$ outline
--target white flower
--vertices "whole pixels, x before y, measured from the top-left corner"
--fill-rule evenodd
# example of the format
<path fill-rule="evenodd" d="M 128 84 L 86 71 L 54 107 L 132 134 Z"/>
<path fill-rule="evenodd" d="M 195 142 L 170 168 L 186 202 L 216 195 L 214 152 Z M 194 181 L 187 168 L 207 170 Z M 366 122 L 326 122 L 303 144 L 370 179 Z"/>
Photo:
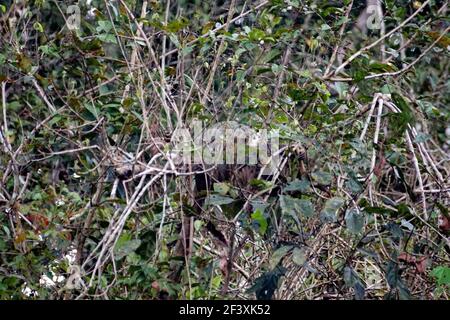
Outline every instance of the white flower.
<path fill-rule="evenodd" d="M 31 296 L 33 293 L 33 291 L 28 287 L 26 287 L 22 289 L 22 293 L 27 296 Z"/>
<path fill-rule="evenodd" d="M 218 22 L 215 24 L 215 28 L 219 28 L 223 25 L 222 24 Z"/>
<path fill-rule="evenodd" d="M 50 287 L 55 285 L 55 282 L 46 275 L 42 275 L 40 280 L 39 281 L 40 285 L 47 286 L 45 287 Z"/>
<path fill-rule="evenodd" d="M 261 40 L 260 43 L 260 45 L 263 45 L 264 44 L 264 40 Z"/>
<path fill-rule="evenodd" d="M 95 8 L 91 8 L 87 13 L 87 17 L 89 18 L 93 18 L 95 17 L 95 13 L 97 9 Z"/>
<path fill-rule="evenodd" d="M 69 264 L 73 264 L 75 261 L 76 256 L 77 252 L 77 249 L 72 249 L 74 250 L 70 250 L 65 256 L 65 257 L 69 263 Z"/>

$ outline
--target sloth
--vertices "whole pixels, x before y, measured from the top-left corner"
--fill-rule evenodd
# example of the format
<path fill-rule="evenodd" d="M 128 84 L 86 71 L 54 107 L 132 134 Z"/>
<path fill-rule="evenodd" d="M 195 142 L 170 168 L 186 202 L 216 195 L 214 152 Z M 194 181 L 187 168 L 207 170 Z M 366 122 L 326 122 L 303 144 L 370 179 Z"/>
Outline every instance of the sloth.
<path fill-rule="evenodd" d="M 257 192 L 256 188 L 251 181 L 256 179 L 269 180 L 273 179 L 273 172 L 262 170 L 267 167 L 267 162 L 259 161 L 250 161 L 249 151 L 259 143 L 268 143 L 264 136 L 246 127 L 233 122 L 218 124 L 212 127 L 210 132 L 201 131 L 193 137 L 202 148 L 209 148 L 208 152 L 213 151 L 209 154 L 213 159 L 217 154 L 213 153 L 217 151 L 220 157 L 225 152 L 225 156 L 230 156 L 230 150 L 224 150 L 230 143 L 223 143 L 231 140 L 233 148 L 233 159 L 237 160 L 239 149 L 243 145 L 247 146 L 239 151 L 245 150 L 245 157 L 240 157 L 247 163 L 221 163 L 217 164 L 211 163 L 207 164 L 199 163 L 189 166 L 190 170 L 197 172 L 194 176 L 195 187 L 194 192 L 194 204 L 192 214 L 205 219 L 207 231 L 211 234 L 219 247 L 225 248 L 229 247 L 227 234 L 229 230 L 229 225 L 221 219 L 215 220 L 209 215 L 203 216 L 205 199 L 214 188 L 214 183 L 227 182 L 238 194 L 233 203 L 224 208 L 223 215 L 233 217 L 237 211 L 242 210 L 242 206 L 251 195 Z M 183 223 L 179 225 L 179 238 L 173 249 L 176 256 L 188 256 L 191 250 L 187 244 L 191 243 L 189 232 L 192 221 L 188 214 L 183 217 Z M 301 163 L 305 158 L 305 150 L 300 147 L 289 148 L 288 155 L 297 158 Z M 182 264 L 174 266 L 169 278 L 176 282 L 180 280 Z M 280 183 L 270 191 L 272 195 L 280 192 Z M 277 177 L 283 181 L 289 173 L 281 172 Z M 184 140 L 189 133 L 185 131 L 183 135 L 179 134 Z M 248 212 L 252 211 L 251 204 L 245 208 Z M 232 137 L 227 139 L 227 134 L 232 132 Z"/>

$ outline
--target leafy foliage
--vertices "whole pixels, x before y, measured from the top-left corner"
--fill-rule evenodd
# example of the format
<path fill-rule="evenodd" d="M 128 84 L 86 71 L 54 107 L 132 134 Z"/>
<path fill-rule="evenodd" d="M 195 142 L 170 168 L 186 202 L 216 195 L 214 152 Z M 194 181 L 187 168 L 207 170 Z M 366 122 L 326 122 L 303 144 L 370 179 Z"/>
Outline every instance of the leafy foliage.
<path fill-rule="evenodd" d="M 325 1 L 303 0 L 248 1 L 152 0 L 87 1 L 5 0 L 0 5 L 0 299 L 61 299 L 86 298 L 135 299 L 207 299 L 230 298 L 255 299 L 448 299 L 449 275 L 450 136 L 449 27 L 447 1 L 383 0 L 381 22 L 368 14 L 366 1 Z M 200 120 L 210 128 L 231 120 L 237 125 L 279 136 L 281 161 L 273 174 L 263 174 L 262 164 L 179 164 L 176 129 L 194 130 L 190 124 Z M 251 143 L 234 147 L 251 148 Z"/>

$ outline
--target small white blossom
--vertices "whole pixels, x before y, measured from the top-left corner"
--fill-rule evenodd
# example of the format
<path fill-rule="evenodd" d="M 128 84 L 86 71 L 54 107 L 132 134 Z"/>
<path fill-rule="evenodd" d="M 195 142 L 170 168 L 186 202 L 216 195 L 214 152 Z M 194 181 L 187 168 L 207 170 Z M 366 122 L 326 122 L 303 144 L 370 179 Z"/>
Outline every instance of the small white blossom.
<path fill-rule="evenodd" d="M 237 19 L 234 23 L 236 24 L 234 25 L 241 25 L 243 23 L 244 19 L 242 18 Z"/>
<path fill-rule="evenodd" d="M 22 289 L 22 293 L 27 296 L 31 296 L 33 293 L 33 291 L 28 287 L 26 287 Z"/>
<path fill-rule="evenodd" d="M 87 17 L 90 18 L 94 18 L 95 16 L 95 11 L 98 9 L 94 8 L 91 8 L 87 13 Z"/>
<path fill-rule="evenodd" d="M 74 250 L 71 250 L 67 253 L 65 257 L 69 263 L 69 264 L 73 264 L 75 261 L 76 256 L 77 252 L 77 249 L 72 249 Z"/>

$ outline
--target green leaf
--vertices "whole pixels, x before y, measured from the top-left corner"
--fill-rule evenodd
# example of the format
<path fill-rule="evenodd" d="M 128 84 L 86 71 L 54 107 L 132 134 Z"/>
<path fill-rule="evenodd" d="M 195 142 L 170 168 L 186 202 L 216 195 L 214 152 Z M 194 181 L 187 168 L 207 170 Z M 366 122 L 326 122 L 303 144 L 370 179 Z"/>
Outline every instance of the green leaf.
<path fill-rule="evenodd" d="M 331 173 L 323 171 L 316 171 L 311 174 L 312 178 L 320 184 L 323 185 L 330 185 L 332 181 L 333 176 Z"/>
<path fill-rule="evenodd" d="M 445 266 L 438 266 L 431 271 L 431 276 L 433 276 L 435 278 L 438 285 L 450 285 L 450 268 Z"/>
<path fill-rule="evenodd" d="M 299 199 L 286 195 L 282 195 L 280 198 L 280 203 L 283 213 L 296 217 L 298 213 L 304 216 L 309 217 L 314 216 L 314 207 L 310 200 L 304 199 Z"/>
<path fill-rule="evenodd" d="M 321 26 L 321 30 L 324 31 L 330 30 L 332 28 L 327 24 L 322 24 Z"/>
<path fill-rule="evenodd" d="M 309 181 L 305 179 L 301 179 L 301 180 L 296 179 L 288 184 L 283 190 L 286 191 L 299 191 L 303 193 L 309 192 L 310 190 L 310 183 Z"/>
<path fill-rule="evenodd" d="M 170 34 L 169 36 L 170 40 L 174 43 L 177 48 L 180 48 L 181 46 L 181 45 L 176 34 Z"/>
<path fill-rule="evenodd" d="M 258 41 L 262 40 L 265 36 L 265 32 L 257 28 L 253 28 L 248 34 L 249 39 L 252 41 Z"/>
<path fill-rule="evenodd" d="M 230 190 L 230 186 L 226 183 L 214 183 L 213 187 L 214 191 L 218 193 L 223 196 L 225 196 L 228 192 Z"/>
<path fill-rule="evenodd" d="M 386 278 L 388 283 L 391 288 L 395 288 L 397 286 L 397 282 L 398 282 L 400 278 L 399 273 L 399 268 L 397 263 L 393 261 L 389 261 L 389 262 L 386 269 Z"/>
<path fill-rule="evenodd" d="M 39 22 L 35 22 L 33 25 L 33 28 L 37 31 L 42 33 L 43 31 L 44 33 L 44 29 L 43 27 Z"/>
<path fill-rule="evenodd" d="M 171 21 L 164 29 L 172 33 L 176 33 L 180 31 L 184 28 L 189 25 L 189 20 L 184 17 L 182 17 L 182 18 Z"/>
<path fill-rule="evenodd" d="M 275 291 L 278 287 L 281 277 L 286 273 L 287 269 L 281 266 L 277 266 L 276 268 L 265 273 L 255 280 L 255 282 L 250 289 L 246 292 L 250 293 L 255 292 L 257 299 L 262 300 L 267 300 L 271 299 Z"/>
<path fill-rule="evenodd" d="M 251 179 L 249 182 L 250 185 L 258 188 L 261 190 L 267 189 L 271 187 L 272 185 L 273 184 L 269 181 L 268 181 L 261 179 Z"/>
<path fill-rule="evenodd" d="M 365 78 L 368 74 L 367 71 L 359 69 L 353 69 L 352 76 L 354 81 L 356 82 L 360 82 L 365 79 Z"/>
<path fill-rule="evenodd" d="M 403 232 L 400 226 L 397 224 L 393 222 L 389 222 L 386 226 L 386 228 L 391 234 L 394 238 L 401 239 L 403 236 Z"/>
<path fill-rule="evenodd" d="M 90 103 L 87 103 L 84 105 L 87 111 L 96 119 L 100 118 L 99 117 L 100 112 L 99 108 L 94 105 Z"/>
<path fill-rule="evenodd" d="M 130 240 L 129 241 L 130 235 L 126 234 L 123 234 L 119 239 L 114 249 L 114 256 L 116 260 L 119 260 L 126 256 L 127 256 L 134 252 L 141 244 L 141 240 L 138 239 Z"/>
<path fill-rule="evenodd" d="M 262 235 L 264 235 L 267 229 L 268 224 L 266 219 L 261 211 L 258 208 L 251 216 L 251 218 L 258 224 L 259 228 L 259 233 Z"/>
<path fill-rule="evenodd" d="M 445 206 L 438 202 L 436 202 L 436 205 L 441 213 L 443 215 L 448 219 L 450 219 L 450 214 L 448 208 L 445 207 Z"/>
<path fill-rule="evenodd" d="M 352 192 L 350 193 L 360 193 L 363 189 L 363 187 L 360 182 L 355 179 L 351 178 L 345 183 L 345 184 L 347 188 Z"/>
<path fill-rule="evenodd" d="M 346 92 L 348 92 L 348 88 L 349 88 L 348 84 L 343 82 L 337 82 L 334 86 L 339 95 L 339 98 L 342 99 L 345 97 Z"/>
<path fill-rule="evenodd" d="M 192 51 L 193 53 L 194 47 L 192 46 L 185 46 L 187 47 L 183 47 L 182 51 L 182 55 L 185 56 L 191 53 Z"/>
<path fill-rule="evenodd" d="M 277 266 L 284 256 L 286 256 L 290 251 L 293 247 L 292 245 L 286 245 L 288 246 L 283 246 L 277 249 L 272 255 L 269 261 L 270 268 L 273 269 Z"/>
<path fill-rule="evenodd" d="M 271 50 L 261 58 L 263 63 L 269 63 L 276 58 L 281 54 L 280 50 L 276 49 L 273 49 Z M 237 52 L 240 50 L 238 49 L 236 52 Z"/>
<path fill-rule="evenodd" d="M 299 266 L 303 266 L 307 259 L 307 253 L 304 247 L 301 248 L 295 247 L 292 254 L 292 258 L 293 262 Z"/>
<path fill-rule="evenodd" d="M 271 69 L 274 74 L 277 74 L 283 70 L 283 67 L 279 65 L 275 64 L 272 64 Z"/>
<path fill-rule="evenodd" d="M 336 222 L 337 220 L 337 211 L 344 205 L 345 201 L 343 198 L 338 197 L 334 197 L 332 198 L 327 200 L 324 207 L 321 212 L 320 216 L 322 221 L 325 222 Z"/>
<path fill-rule="evenodd" d="M 368 207 L 364 208 L 364 211 L 368 213 L 374 213 L 379 214 L 386 215 L 390 216 L 395 217 L 398 215 L 398 212 L 394 210 L 386 208 L 380 207 Z"/>
<path fill-rule="evenodd" d="M 387 72 L 394 71 L 396 68 L 391 64 L 385 64 L 377 62 L 374 62 L 370 63 L 369 67 L 371 71 L 376 73 L 381 72 Z"/>
<path fill-rule="evenodd" d="M 306 217 L 312 217 L 314 214 L 314 207 L 311 201 L 310 200 L 302 199 L 298 199 L 296 203 L 296 208 L 299 213 Z"/>
<path fill-rule="evenodd" d="M 358 300 L 364 299 L 365 292 L 365 288 L 360 279 L 358 275 L 351 267 L 347 266 L 344 269 L 344 273 L 343 275 L 344 281 L 347 287 L 352 288 L 354 289 L 355 295 L 355 299 Z"/>
<path fill-rule="evenodd" d="M 224 205 L 229 204 L 235 201 L 233 198 L 212 194 L 214 195 L 210 195 L 206 198 L 205 203 L 206 206 L 213 205 Z"/>
<path fill-rule="evenodd" d="M 282 210 L 283 214 L 291 215 L 296 216 L 295 201 L 296 199 L 287 195 L 280 195 L 280 206 Z"/>
<path fill-rule="evenodd" d="M 350 267 L 346 266 L 344 269 L 343 278 L 346 285 L 346 286 L 351 287 L 358 281 L 358 277 L 354 270 Z"/>
<path fill-rule="evenodd" d="M 362 229 L 364 226 L 364 217 L 362 213 L 355 209 L 352 209 L 347 211 L 345 217 L 346 225 L 350 232 L 356 234 L 360 233 Z"/>
<path fill-rule="evenodd" d="M 114 34 L 100 34 L 99 36 L 98 34 L 98 39 L 99 39 L 103 42 L 107 43 L 111 43 L 116 44 L 117 42 L 117 40 Z"/>
<path fill-rule="evenodd" d="M 32 62 L 28 57 L 23 54 L 18 54 L 17 57 L 17 59 L 19 67 L 23 72 L 28 73 L 31 71 L 32 67 Z"/>
<path fill-rule="evenodd" d="M 102 21 L 98 21 L 98 26 L 96 27 L 96 31 L 100 33 L 102 32 L 107 33 L 114 28 L 111 22 L 107 20 L 100 20 Z"/>
<path fill-rule="evenodd" d="M 410 300 L 412 299 L 410 291 L 406 286 L 402 280 L 400 279 L 397 284 L 397 288 L 399 293 L 399 299 L 402 300 Z"/>
<path fill-rule="evenodd" d="M 393 92 L 391 95 L 392 99 L 396 106 L 400 109 L 400 113 L 389 113 L 390 121 L 390 126 L 394 133 L 398 135 L 403 134 L 407 129 L 409 123 L 412 127 L 415 122 L 415 118 L 413 113 L 411 109 L 405 100 L 399 93 Z"/>
<path fill-rule="evenodd" d="M 414 138 L 414 142 L 417 143 L 422 143 L 427 141 L 431 139 L 432 138 L 431 135 L 424 133 L 418 133 L 416 137 Z"/>

